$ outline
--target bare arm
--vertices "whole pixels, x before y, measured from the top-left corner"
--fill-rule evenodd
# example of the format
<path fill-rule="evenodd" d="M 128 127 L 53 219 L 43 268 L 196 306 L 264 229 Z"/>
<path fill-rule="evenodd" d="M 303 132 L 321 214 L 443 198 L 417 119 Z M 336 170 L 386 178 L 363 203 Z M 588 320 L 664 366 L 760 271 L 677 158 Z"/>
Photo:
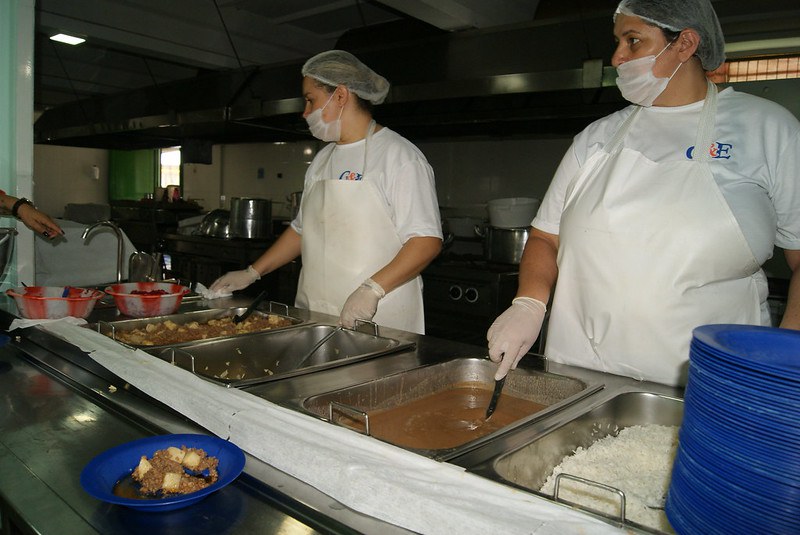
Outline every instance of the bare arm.
<path fill-rule="evenodd" d="M 290 262 L 299 256 L 301 252 L 301 237 L 292 227 L 288 227 L 280 236 L 276 242 L 265 251 L 252 265 L 255 270 L 262 276 L 273 271 Z"/>
<path fill-rule="evenodd" d="M 408 239 L 391 262 L 385 266 L 371 277 L 378 284 L 388 293 L 416 276 L 439 254 L 443 241 L 437 237 L 416 237 Z"/>
<path fill-rule="evenodd" d="M 780 327 L 785 328 L 800 330 L 800 268 L 800 250 L 785 250 L 784 252 L 787 263 L 792 271 L 789 288 L 786 309 Z"/>
<path fill-rule="evenodd" d="M 46 214 L 38 210 L 31 204 L 24 202 L 18 205 L 16 216 L 27 226 L 36 233 L 40 234 L 46 238 L 52 239 L 59 235 L 63 235 L 63 230 Z M 19 199 L 4 193 L 0 193 L 0 213 L 7 214 L 11 214 L 13 207 Z"/>
<path fill-rule="evenodd" d="M 559 241 L 558 235 L 546 233 L 533 227 L 529 238 L 526 243 L 520 265 L 517 297 L 531 297 L 544 303 L 548 303 L 552 289 L 555 284 L 558 275 L 557 256 Z"/>

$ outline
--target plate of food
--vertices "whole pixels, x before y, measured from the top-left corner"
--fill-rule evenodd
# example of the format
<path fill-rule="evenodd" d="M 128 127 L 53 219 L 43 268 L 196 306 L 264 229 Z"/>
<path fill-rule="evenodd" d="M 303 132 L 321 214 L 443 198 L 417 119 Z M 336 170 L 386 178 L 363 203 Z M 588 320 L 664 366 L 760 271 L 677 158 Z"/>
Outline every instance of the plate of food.
<path fill-rule="evenodd" d="M 171 434 L 144 438 L 126 443 L 108 450 L 93 458 L 84 468 L 80 477 L 81 485 L 88 494 L 102 501 L 144 511 L 168 511 L 189 506 L 226 486 L 240 475 L 245 465 L 245 456 L 241 449 L 234 444 L 214 436 L 195 434 Z"/>

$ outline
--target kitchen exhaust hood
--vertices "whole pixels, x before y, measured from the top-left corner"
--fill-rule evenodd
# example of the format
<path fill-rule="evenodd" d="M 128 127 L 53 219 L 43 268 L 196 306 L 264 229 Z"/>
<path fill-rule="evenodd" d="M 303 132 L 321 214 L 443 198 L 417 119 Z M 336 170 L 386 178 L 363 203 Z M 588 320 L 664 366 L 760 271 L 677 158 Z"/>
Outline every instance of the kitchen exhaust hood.
<path fill-rule="evenodd" d="M 572 135 L 588 122 L 622 106 L 609 63 L 613 48 L 610 19 L 606 13 L 601 19 L 553 21 L 487 30 L 448 32 L 414 21 L 403 21 L 351 31 L 341 37 L 336 47 L 349 50 L 390 80 L 392 88 L 386 102 L 374 110 L 377 120 L 413 139 L 449 136 Z M 152 148 L 179 145 L 188 140 L 222 143 L 311 140 L 302 115 L 300 62 L 207 73 L 192 79 L 123 92 L 110 96 L 76 101 L 45 111 L 34 124 L 35 143 L 118 149 Z"/>
<path fill-rule="evenodd" d="M 393 83 L 385 103 L 375 108 L 376 119 L 411 139 L 517 136 L 540 137 L 572 136 L 592 121 L 627 105 L 615 85 L 616 73 L 610 62 L 614 48 L 612 20 L 607 9 L 595 9 L 580 13 L 554 14 L 531 22 L 486 29 L 447 31 L 410 19 L 349 31 L 340 38 L 336 47 L 351 51 Z M 118 149 L 154 148 L 181 145 L 187 142 L 210 143 L 277 142 L 312 139 L 302 116 L 303 101 L 300 95 L 302 61 L 283 64 L 209 72 L 190 79 L 138 89 L 104 97 L 75 101 L 45 111 L 34 124 L 35 143 Z M 796 9 L 787 13 L 781 2 L 772 2 L 780 17 L 763 14 L 763 20 L 752 15 L 752 3 L 718 2 L 718 10 L 731 5 L 729 19 L 719 13 L 726 35 L 734 40 L 783 36 L 797 29 Z"/>

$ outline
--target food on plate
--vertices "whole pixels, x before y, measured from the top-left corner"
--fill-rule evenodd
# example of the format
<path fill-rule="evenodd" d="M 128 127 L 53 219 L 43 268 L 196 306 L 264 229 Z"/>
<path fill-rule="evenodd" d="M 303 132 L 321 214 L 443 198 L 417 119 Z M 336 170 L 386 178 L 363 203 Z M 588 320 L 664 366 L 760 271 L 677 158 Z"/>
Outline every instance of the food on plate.
<path fill-rule="evenodd" d="M 156 451 L 151 458 L 141 457 L 138 465 L 131 474 L 133 479 L 140 484 L 140 493 L 147 495 L 161 495 L 186 494 L 200 490 L 216 482 L 218 478 L 217 466 L 219 461 L 216 457 L 208 456 L 204 450 L 196 448 L 179 447 L 170 447 Z"/>
<path fill-rule="evenodd" d="M 291 319 L 273 314 L 253 314 L 240 323 L 234 323 L 232 316 L 209 320 L 205 322 L 190 321 L 184 324 L 178 324 L 171 320 L 167 320 L 148 323 L 143 327 L 127 330 L 118 329 L 112 335 L 118 341 L 136 346 L 160 346 L 219 337 L 243 334 L 273 329 L 292 325 Z"/>
<path fill-rule="evenodd" d="M 672 532 L 664 511 L 664 499 L 669 486 L 673 464 L 678 444 L 678 427 L 652 424 L 625 427 L 616 436 L 610 435 L 598 440 L 586 448 L 579 447 L 557 465 L 540 490 L 544 494 L 553 495 L 556 476 L 561 473 L 568 474 L 613 487 L 625 493 L 627 519 L 660 531 Z M 602 489 L 562 477 L 559 489 L 559 498 L 614 516 L 619 516 L 620 500 L 618 495 Z"/>

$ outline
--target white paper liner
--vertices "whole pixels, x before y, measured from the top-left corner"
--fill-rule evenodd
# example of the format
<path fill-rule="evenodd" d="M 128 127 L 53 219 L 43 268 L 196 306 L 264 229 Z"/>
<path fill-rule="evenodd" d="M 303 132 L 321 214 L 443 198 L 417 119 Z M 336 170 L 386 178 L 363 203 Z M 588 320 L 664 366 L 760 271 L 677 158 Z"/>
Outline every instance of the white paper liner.
<path fill-rule="evenodd" d="M 416 532 L 428 534 L 515 533 L 544 535 L 621 533 L 619 529 L 582 513 L 464 471 L 461 467 L 429 459 L 357 433 L 281 407 L 243 391 L 214 384 L 142 351 L 129 349 L 94 331 L 64 322 L 53 322 L 41 327 L 84 350 L 97 362 L 135 387 L 179 412 L 220 437 L 227 439 L 258 459 L 313 486 L 351 509 Z"/>

